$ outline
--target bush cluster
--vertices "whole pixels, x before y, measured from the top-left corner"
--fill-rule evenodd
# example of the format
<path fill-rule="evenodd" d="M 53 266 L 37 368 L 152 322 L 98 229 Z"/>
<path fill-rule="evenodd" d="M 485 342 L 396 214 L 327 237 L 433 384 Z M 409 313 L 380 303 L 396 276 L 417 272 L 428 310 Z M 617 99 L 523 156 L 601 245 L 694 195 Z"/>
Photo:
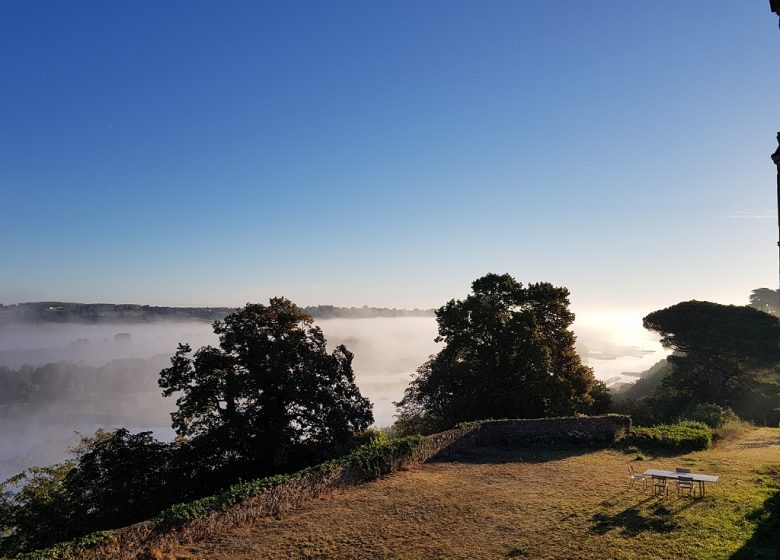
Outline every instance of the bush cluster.
<path fill-rule="evenodd" d="M 634 427 L 622 442 L 625 446 L 633 446 L 645 450 L 678 452 L 682 453 L 692 451 L 708 449 L 712 444 L 712 434 L 708 426 L 704 423 L 692 421 L 685 421 L 677 424 L 664 424 L 651 427 Z"/>
<path fill-rule="evenodd" d="M 383 441 L 361 447 L 356 450 L 347 457 L 347 464 L 357 470 L 362 478 L 369 480 L 386 475 L 397 470 L 407 461 L 411 458 L 414 451 L 424 438 L 420 436 L 411 436 L 399 439 Z"/>
<path fill-rule="evenodd" d="M 685 415 L 687 419 L 704 423 L 709 427 L 713 429 L 717 429 L 722 427 L 728 422 L 736 420 L 737 416 L 730 408 L 726 407 L 725 408 L 713 403 L 704 403 L 698 405 Z"/>

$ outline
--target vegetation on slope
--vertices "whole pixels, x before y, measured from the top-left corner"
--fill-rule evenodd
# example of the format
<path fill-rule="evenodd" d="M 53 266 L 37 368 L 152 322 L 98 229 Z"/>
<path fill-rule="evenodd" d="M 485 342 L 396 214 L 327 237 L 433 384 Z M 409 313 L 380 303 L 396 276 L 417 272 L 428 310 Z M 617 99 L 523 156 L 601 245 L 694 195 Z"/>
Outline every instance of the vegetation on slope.
<path fill-rule="evenodd" d="M 631 415 L 636 423 L 643 425 L 671 422 L 681 419 L 700 419 L 709 423 L 708 406 L 711 412 L 719 408 L 726 417 L 732 411 L 743 419 L 766 425 L 777 425 L 780 419 L 780 319 L 776 316 L 748 306 L 721 305 L 709 302 L 688 301 L 648 314 L 644 319 L 645 327 L 661 336 L 661 343 L 672 352 L 665 364 L 655 366 L 633 387 L 623 389 L 616 397 L 612 410 Z"/>
<path fill-rule="evenodd" d="M 53 467 L 32 469 L 0 486 L 0 553 L 24 552 L 95 531 L 124 526 L 147 518 L 174 503 L 199 498 L 242 480 L 291 472 L 319 462 L 353 445 L 354 435 L 365 430 L 373 420 L 370 403 L 355 386 L 351 354 L 343 345 L 328 354 L 324 335 L 309 316 L 289 300 L 274 297 L 268 306 L 253 303 L 214 324 L 220 347 L 201 347 L 191 358 L 189 346 L 181 344 L 169 367 L 161 371 L 159 382 L 165 396 L 177 396 L 177 411 L 171 416 L 180 439 L 172 443 L 157 442 L 149 431 L 132 435 L 126 428 L 84 439 L 73 460 Z"/>
<path fill-rule="evenodd" d="M 279 487 L 288 486 L 286 501 L 292 503 L 299 501 L 288 483 L 306 479 L 305 492 L 310 494 L 316 483 L 326 486 L 329 474 L 347 472 L 353 481 L 369 481 L 395 471 L 412 458 L 414 451 L 424 439 L 418 435 L 389 441 L 381 432 L 372 432 L 370 442 L 339 458 L 292 473 L 261 478 L 233 485 L 218 493 L 188 502 L 175 504 L 155 516 L 155 520 L 161 524 L 160 530 L 168 530 L 187 522 L 226 510 L 248 500 L 262 496 Z M 60 543 L 51 547 L 12 556 L 18 560 L 57 560 L 75 557 L 86 550 L 107 543 L 112 535 L 111 531 L 99 531 L 73 540 Z M 136 490 L 136 498 L 143 493 Z M 285 507 L 282 502 L 277 507 Z"/>

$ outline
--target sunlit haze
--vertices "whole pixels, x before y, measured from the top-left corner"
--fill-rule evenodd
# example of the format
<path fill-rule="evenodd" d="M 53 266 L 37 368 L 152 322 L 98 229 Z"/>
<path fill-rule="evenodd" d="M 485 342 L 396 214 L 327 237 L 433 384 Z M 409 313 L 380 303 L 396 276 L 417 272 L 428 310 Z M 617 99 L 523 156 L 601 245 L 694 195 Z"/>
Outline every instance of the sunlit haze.
<path fill-rule="evenodd" d="M 75 364 L 101 366 L 113 360 L 156 358 L 141 368 L 146 376 L 133 385 L 133 390 L 141 393 L 146 403 L 145 416 L 153 415 L 152 426 L 166 425 L 174 399 L 162 400 L 157 382 L 158 371 L 167 365 L 179 342 L 188 343 L 194 348 L 218 342 L 208 322 L 155 322 L 151 323 L 120 324 L 104 323 L 93 325 L 74 323 L 30 324 L 0 324 L 0 367 L 38 367 L 66 360 Z M 401 317 L 365 319 L 323 319 L 315 322 L 325 333 L 330 350 L 343 343 L 354 355 L 355 378 L 361 390 L 373 403 L 376 423 L 383 426 L 390 425 L 396 412 L 393 402 L 399 401 L 415 370 L 442 347 L 434 341 L 437 332 L 435 319 L 430 317 Z M 668 354 L 661 348 L 656 336 L 642 329 L 641 322 L 635 321 L 633 311 L 623 314 L 611 313 L 586 317 L 576 322 L 577 348 L 586 363 L 594 368 L 596 377 L 609 383 L 634 379 L 622 374 L 642 372 Z M 65 436 L 78 427 L 64 426 Z M 117 340 L 117 333 L 127 334 L 127 340 Z"/>

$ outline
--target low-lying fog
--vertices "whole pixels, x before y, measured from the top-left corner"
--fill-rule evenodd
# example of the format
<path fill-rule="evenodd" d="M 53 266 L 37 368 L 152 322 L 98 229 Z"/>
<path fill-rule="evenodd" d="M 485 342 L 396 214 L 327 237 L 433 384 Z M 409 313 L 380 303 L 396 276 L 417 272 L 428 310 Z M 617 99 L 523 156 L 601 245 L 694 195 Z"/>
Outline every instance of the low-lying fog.
<path fill-rule="evenodd" d="M 33 464 L 48 464 L 64 459 L 66 448 L 79 440 L 76 431 L 89 436 L 98 428 L 130 427 L 136 430 L 152 429 L 159 438 L 172 439 L 168 415 L 174 405 L 173 400 L 161 398 L 156 382 L 158 371 L 165 367 L 179 342 L 188 342 L 194 348 L 218 342 L 208 322 L 168 323 L 147 324 L 81 324 L 3 325 L 0 329 L 0 377 L 0 481 Z M 396 318 L 318 320 L 331 348 L 344 343 L 355 356 L 353 365 L 361 392 L 373 402 L 376 424 L 383 427 L 392 424 L 395 410 L 392 402 L 400 399 L 412 373 L 440 346 L 433 340 L 437 334 L 435 319 L 424 317 L 400 317 Z M 656 338 L 641 327 L 641 314 L 580 314 L 574 327 L 578 337 L 578 349 L 585 362 L 594 368 L 597 377 L 609 383 L 636 378 L 622 374 L 643 371 L 665 355 Z M 27 369 L 36 378 L 35 395 L 22 406 L 13 401 L 13 370 Z"/>
<path fill-rule="evenodd" d="M 165 322 L 122 324 L 77 324 L 73 323 L 9 324 L 0 324 L 0 365 L 17 368 L 23 365 L 40 365 L 63 360 L 99 364 L 118 358 L 146 358 L 159 354 L 174 354 L 178 342 L 189 342 L 193 348 L 217 342 L 209 322 Z"/>

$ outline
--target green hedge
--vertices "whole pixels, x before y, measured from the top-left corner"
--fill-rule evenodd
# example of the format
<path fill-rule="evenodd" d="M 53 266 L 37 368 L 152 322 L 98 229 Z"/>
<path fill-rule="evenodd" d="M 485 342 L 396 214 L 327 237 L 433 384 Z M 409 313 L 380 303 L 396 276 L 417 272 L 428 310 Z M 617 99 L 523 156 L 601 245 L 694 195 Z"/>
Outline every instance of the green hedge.
<path fill-rule="evenodd" d="M 651 427 L 634 427 L 631 431 L 621 442 L 626 446 L 635 446 L 644 450 L 656 450 L 676 452 L 685 452 L 708 449 L 712 444 L 712 433 L 708 426 L 700 422 L 687 421 L 676 424 L 658 425 Z"/>
<path fill-rule="evenodd" d="M 391 440 L 377 444 L 363 446 L 348 455 L 345 462 L 350 466 L 356 468 L 366 480 L 371 480 L 398 470 L 403 464 L 411 458 L 414 451 L 425 438 L 422 436 L 410 436 L 395 440 Z"/>

